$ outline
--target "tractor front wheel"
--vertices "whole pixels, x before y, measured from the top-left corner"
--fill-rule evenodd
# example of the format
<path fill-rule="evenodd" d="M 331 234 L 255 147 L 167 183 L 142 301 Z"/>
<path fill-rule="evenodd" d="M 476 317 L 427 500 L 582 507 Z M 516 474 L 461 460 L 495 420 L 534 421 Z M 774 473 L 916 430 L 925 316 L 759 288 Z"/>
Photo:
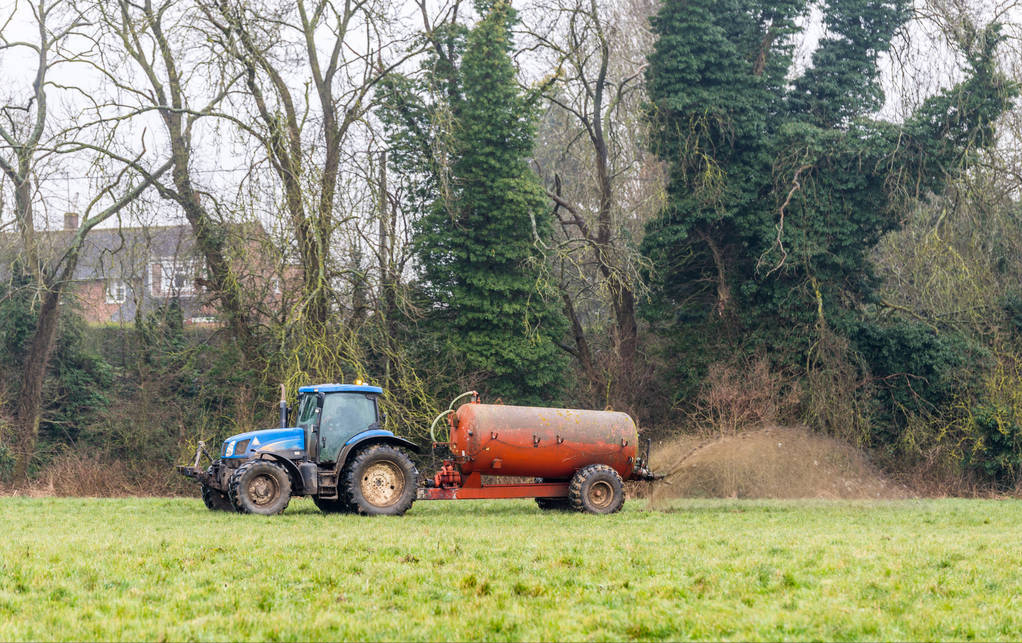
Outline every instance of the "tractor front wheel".
<path fill-rule="evenodd" d="M 402 515 L 410 508 L 416 496 L 418 473 L 414 463 L 402 450 L 386 445 L 373 445 L 359 452 L 350 465 L 346 466 L 345 489 L 351 505 L 364 515 Z"/>
<path fill-rule="evenodd" d="M 235 511 L 235 508 L 226 494 L 203 483 L 201 489 L 201 496 L 204 503 L 209 510 L 216 511 Z"/>
<path fill-rule="evenodd" d="M 229 496 L 236 510 L 240 513 L 271 515 L 282 513 L 288 505 L 291 494 L 291 482 L 287 471 L 281 466 L 269 460 L 252 460 L 240 466 L 231 477 Z"/>

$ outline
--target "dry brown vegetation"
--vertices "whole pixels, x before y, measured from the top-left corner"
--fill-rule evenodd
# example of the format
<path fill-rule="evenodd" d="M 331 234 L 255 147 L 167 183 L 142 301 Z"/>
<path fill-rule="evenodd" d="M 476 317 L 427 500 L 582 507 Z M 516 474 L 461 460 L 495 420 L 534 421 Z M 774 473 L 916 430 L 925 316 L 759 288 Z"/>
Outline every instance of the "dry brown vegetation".
<path fill-rule="evenodd" d="M 0 486 L 0 495 L 22 495 L 34 497 L 53 496 L 80 497 L 133 497 L 195 495 L 195 487 L 174 471 L 162 466 L 132 465 L 120 460 L 104 459 L 96 456 L 70 453 L 56 457 L 27 484 L 19 487 Z"/>
<path fill-rule="evenodd" d="M 751 361 L 744 360 L 733 363 L 718 363 L 711 365 L 690 415 L 690 422 L 706 435 L 723 436 L 736 435 L 747 428 L 781 422 L 793 418 L 800 404 L 801 390 L 798 384 L 772 369 L 768 360 L 762 357 Z"/>

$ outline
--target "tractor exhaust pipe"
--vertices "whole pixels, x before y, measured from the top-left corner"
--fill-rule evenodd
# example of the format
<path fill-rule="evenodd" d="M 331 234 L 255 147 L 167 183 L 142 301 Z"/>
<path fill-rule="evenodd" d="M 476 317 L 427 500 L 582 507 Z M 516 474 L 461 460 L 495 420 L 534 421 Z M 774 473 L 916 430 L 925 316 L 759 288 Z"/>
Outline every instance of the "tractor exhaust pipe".
<path fill-rule="evenodd" d="M 280 385 L 281 396 L 279 404 L 280 408 L 280 428 L 287 428 L 288 408 L 286 397 L 286 388 L 284 384 Z"/>

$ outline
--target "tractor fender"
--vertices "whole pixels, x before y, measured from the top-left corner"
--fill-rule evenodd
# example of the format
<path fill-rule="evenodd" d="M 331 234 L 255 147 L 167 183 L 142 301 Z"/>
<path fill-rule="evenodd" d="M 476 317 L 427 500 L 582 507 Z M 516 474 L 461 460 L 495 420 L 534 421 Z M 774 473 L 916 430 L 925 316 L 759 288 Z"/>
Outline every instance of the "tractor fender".
<path fill-rule="evenodd" d="M 409 440 L 396 436 L 392 432 L 380 429 L 370 429 L 354 436 L 347 441 L 339 453 L 336 462 L 337 472 L 342 469 L 350 454 L 357 449 L 372 444 L 385 444 L 409 449 L 416 453 L 420 453 L 420 447 Z"/>
<path fill-rule="evenodd" d="M 304 493 L 303 477 L 297 465 L 292 461 L 277 454 L 267 452 L 263 452 L 258 455 L 256 459 L 270 459 L 282 465 L 288 472 L 291 478 L 292 488 L 293 495 L 300 495 Z"/>

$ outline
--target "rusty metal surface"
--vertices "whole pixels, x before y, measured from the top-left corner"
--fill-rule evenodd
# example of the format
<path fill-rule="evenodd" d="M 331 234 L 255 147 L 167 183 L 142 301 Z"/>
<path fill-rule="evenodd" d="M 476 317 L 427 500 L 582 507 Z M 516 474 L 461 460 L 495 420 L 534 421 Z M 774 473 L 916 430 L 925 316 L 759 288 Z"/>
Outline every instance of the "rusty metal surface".
<path fill-rule="evenodd" d="M 533 476 L 542 478 L 567 480 L 580 468 L 590 464 L 602 463 L 611 467 L 627 480 L 631 476 L 635 462 L 638 438 L 635 424 L 627 414 L 618 412 L 563 409 L 470 403 L 463 405 L 452 416 L 451 449 L 462 473 L 504 476 Z"/>
<path fill-rule="evenodd" d="M 477 487 L 458 487 L 444 488 L 428 487 L 418 489 L 417 500 L 451 500 L 529 498 L 543 497 L 548 498 L 557 498 L 568 497 L 569 483 L 506 484 L 488 485 Z"/>
<path fill-rule="evenodd" d="M 445 459 L 440 470 L 438 470 L 433 479 L 433 486 L 440 488 L 460 487 L 462 483 L 462 477 L 459 470 L 455 468 L 454 463 Z"/>

